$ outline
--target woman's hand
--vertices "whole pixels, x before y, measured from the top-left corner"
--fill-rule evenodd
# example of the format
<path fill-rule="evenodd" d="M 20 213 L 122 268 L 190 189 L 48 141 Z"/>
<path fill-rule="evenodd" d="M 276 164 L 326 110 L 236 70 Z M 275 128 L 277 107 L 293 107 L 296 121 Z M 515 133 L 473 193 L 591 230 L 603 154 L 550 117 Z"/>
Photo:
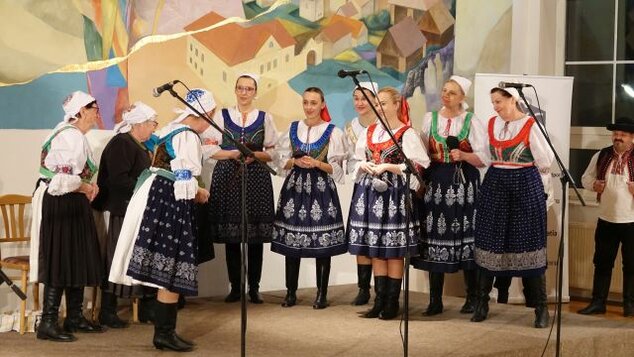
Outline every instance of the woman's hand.
<path fill-rule="evenodd" d="M 461 150 L 457 149 L 452 149 L 449 154 L 452 162 L 457 162 L 465 160 L 464 154 Z"/>
<path fill-rule="evenodd" d="M 605 180 L 595 180 L 593 184 L 593 190 L 596 192 L 601 193 L 604 191 L 605 185 Z M 630 185 L 628 183 L 628 188 L 632 193 L 632 189 Z"/>
<path fill-rule="evenodd" d="M 194 198 L 194 202 L 199 203 L 206 203 L 208 200 L 210 195 L 209 191 L 203 188 L 198 188 L 197 192 Z"/>
<path fill-rule="evenodd" d="M 374 163 L 365 161 L 366 162 L 361 162 L 359 165 L 359 169 L 362 171 L 367 173 L 371 175 L 375 175 L 374 169 L 376 165 Z"/>

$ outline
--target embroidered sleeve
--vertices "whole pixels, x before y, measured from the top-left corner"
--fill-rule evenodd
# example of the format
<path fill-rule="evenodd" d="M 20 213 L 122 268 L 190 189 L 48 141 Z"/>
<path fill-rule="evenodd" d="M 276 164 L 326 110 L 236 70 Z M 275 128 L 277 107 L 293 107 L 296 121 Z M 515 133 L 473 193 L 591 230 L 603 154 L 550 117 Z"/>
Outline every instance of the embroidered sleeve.
<path fill-rule="evenodd" d="M 329 141 L 327 161 L 333 167 L 333 172 L 330 176 L 338 183 L 344 183 L 345 178 L 345 174 L 343 166 L 343 162 L 347 156 L 347 152 L 346 147 L 344 140 L 343 133 L 340 128 L 334 128 Z"/>
<path fill-rule="evenodd" d="M 411 128 L 406 130 L 402 138 L 402 145 L 405 156 L 411 160 L 415 166 L 426 168 L 430 165 L 430 160 L 422 143 L 419 135 L 417 135 L 414 129 Z M 412 190 L 416 190 L 419 188 L 420 184 L 414 175 L 413 175 L 409 186 Z"/>
<path fill-rule="evenodd" d="M 195 198 L 198 188 L 198 182 L 195 177 L 201 175 L 202 163 L 202 151 L 199 138 L 196 134 L 190 131 L 184 131 L 175 135 L 172 139 L 172 144 L 174 149 L 175 157 L 170 163 L 171 168 L 176 177 L 174 184 L 174 192 L 177 200 L 187 200 Z"/>
<path fill-rule="evenodd" d="M 78 189 L 81 184 L 81 179 L 79 175 L 83 170 L 87 160 L 89 149 L 84 146 L 88 144 L 82 133 L 77 130 L 70 129 L 60 132 L 51 142 L 51 146 L 45 161 L 45 166 L 55 174 L 51 179 L 48 190 L 49 194 L 57 196 L 72 192 Z"/>

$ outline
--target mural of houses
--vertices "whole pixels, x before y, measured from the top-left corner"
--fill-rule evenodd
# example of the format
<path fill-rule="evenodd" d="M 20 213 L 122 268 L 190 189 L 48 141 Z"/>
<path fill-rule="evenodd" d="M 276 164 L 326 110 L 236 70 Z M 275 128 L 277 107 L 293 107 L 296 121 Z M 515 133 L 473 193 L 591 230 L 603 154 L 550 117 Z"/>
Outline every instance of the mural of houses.
<path fill-rule="evenodd" d="M 323 54 L 324 58 L 332 58 L 344 51 L 352 47 L 352 31 L 344 21 L 338 21 L 337 22 L 326 25 L 316 39 L 323 43 Z"/>
<path fill-rule="evenodd" d="M 368 30 L 366 26 L 362 21 L 349 18 L 338 15 L 333 15 L 327 24 L 334 24 L 340 22 L 344 23 L 348 28 L 351 32 L 352 36 L 352 46 L 355 47 L 364 44 L 368 42 Z"/>
<path fill-rule="evenodd" d="M 322 45 L 311 39 L 304 42 L 300 51 L 296 52 L 296 41 L 277 19 L 266 22 L 249 26 L 237 23 L 231 23 L 206 31 L 189 35 L 187 41 L 187 63 L 190 69 L 200 77 L 204 84 L 214 89 L 214 94 L 221 103 L 230 103 L 234 101 L 233 86 L 238 75 L 245 72 L 254 73 L 260 75 L 258 94 L 266 93 L 280 83 L 284 83 L 305 70 L 307 66 L 322 63 Z M 186 31 L 200 30 L 218 23 L 225 19 L 213 11 L 184 27 Z M 219 82 L 225 88 L 218 88 Z"/>
<path fill-rule="evenodd" d="M 361 18 L 367 17 L 367 16 L 371 15 L 374 11 L 375 1 L 373 0 L 351 0 L 351 4 L 352 2 L 358 10 L 360 14 Z"/>
<path fill-rule="evenodd" d="M 324 0 L 300 0 L 299 7 L 299 16 L 305 19 L 311 21 L 316 22 L 324 17 Z"/>
<path fill-rule="evenodd" d="M 256 3 L 259 7 L 264 8 L 270 7 L 271 5 L 275 3 L 276 0 L 256 0 Z"/>
<path fill-rule="evenodd" d="M 361 14 L 359 10 L 355 5 L 353 2 L 348 2 L 342 6 L 337 10 L 336 14 L 342 16 L 356 19 L 360 19 L 361 18 Z"/>
<path fill-rule="evenodd" d="M 402 73 L 404 73 L 416 65 L 423 58 L 426 48 L 426 38 L 420 31 L 414 21 L 411 17 L 405 17 L 402 21 L 391 27 L 386 33 L 384 37 L 377 47 L 377 68 L 390 67 Z"/>
<path fill-rule="evenodd" d="M 390 6 L 391 24 L 397 24 L 406 17 L 411 17 L 416 22 L 418 22 L 426 11 L 442 0 L 387 0 Z"/>
<path fill-rule="evenodd" d="M 346 0 L 324 0 L 325 10 L 326 15 L 324 16 L 330 16 L 328 15 L 334 14 L 348 1 Z"/>
<path fill-rule="evenodd" d="M 439 2 L 424 13 L 418 24 L 420 30 L 427 39 L 427 45 L 438 45 L 443 47 L 453 39 L 454 35 L 454 28 L 455 20 L 444 3 L 443 2 Z"/>

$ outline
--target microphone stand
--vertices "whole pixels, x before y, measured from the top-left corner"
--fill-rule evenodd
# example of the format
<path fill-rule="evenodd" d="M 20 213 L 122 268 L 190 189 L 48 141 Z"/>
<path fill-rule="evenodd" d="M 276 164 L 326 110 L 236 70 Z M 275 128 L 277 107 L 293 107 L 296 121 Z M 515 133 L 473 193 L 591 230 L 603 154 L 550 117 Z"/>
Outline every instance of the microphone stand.
<path fill-rule="evenodd" d="M 538 119 L 524 95 L 521 86 L 515 89 L 517 89 L 521 98 L 528 109 L 530 115 L 534 118 L 536 123 L 547 142 L 555 157 L 557 164 L 561 171 L 560 179 L 562 187 L 561 227 L 560 232 L 561 238 L 558 251 L 557 280 L 556 313 L 556 357 L 560 356 L 561 348 L 561 316 L 562 300 L 563 278 L 563 265 L 565 237 L 565 222 L 567 207 L 568 186 L 571 184 L 578 198 L 584 207 L 586 204 L 577 188 L 574 180 L 565 166 L 548 135 L 544 126 Z"/>
<path fill-rule="evenodd" d="M 21 289 L 13 283 L 13 281 L 3 272 L 1 268 L 0 269 L 0 286 L 4 283 L 6 283 L 21 300 L 25 300 L 28 298 L 27 297 Z"/>
<path fill-rule="evenodd" d="M 195 113 L 206 121 L 214 128 L 218 131 L 223 134 L 223 139 L 227 139 L 235 145 L 236 149 L 240 151 L 241 155 L 240 160 L 243 173 L 241 180 L 241 207 L 242 211 L 241 218 L 241 285 L 241 356 L 246 356 L 246 339 L 247 319 L 246 296 L 247 252 L 248 248 L 247 241 L 247 225 L 246 202 L 246 186 L 247 166 L 246 159 L 250 157 L 258 164 L 267 169 L 268 172 L 275 176 L 276 172 L 265 163 L 256 157 L 253 151 L 231 136 L 228 131 L 222 129 L 208 117 L 206 113 L 202 113 L 195 108 L 181 97 L 170 87 L 168 90 L 170 94 L 184 104 Z"/>
<path fill-rule="evenodd" d="M 409 309 L 409 266 L 410 262 L 409 239 L 409 233 L 411 217 L 412 204 L 410 188 L 411 173 L 415 175 L 421 185 L 423 184 L 422 176 L 415 168 L 411 160 L 407 158 L 401 146 L 392 133 L 384 118 L 380 115 L 375 107 L 372 104 L 371 107 L 377 118 L 401 155 L 405 158 L 404 162 L 407 168 L 405 171 L 406 179 L 405 201 L 406 211 L 406 226 L 405 230 L 406 234 L 406 252 L 404 262 L 404 297 L 403 316 L 404 326 L 403 349 L 403 355 L 408 357 L 408 323 L 409 319 L 408 315 Z M 353 81 L 368 103 L 372 102 L 361 86 L 355 74 L 350 74 Z"/>

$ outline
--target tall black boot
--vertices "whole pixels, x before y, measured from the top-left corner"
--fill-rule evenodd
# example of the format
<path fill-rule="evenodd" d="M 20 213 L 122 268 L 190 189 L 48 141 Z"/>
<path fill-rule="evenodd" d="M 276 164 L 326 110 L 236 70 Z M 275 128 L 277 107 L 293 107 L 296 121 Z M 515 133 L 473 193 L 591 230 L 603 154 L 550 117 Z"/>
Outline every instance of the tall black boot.
<path fill-rule="evenodd" d="M 225 248 L 226 263 L 228 276 L 231 286 L 230 293 L 225 298 L 225 303 L 230 303 L 239 301 L 241 297 L 240 289 L 241 281 L 241 252 L 239 243 L 226 243 Z"/>
<path fill-rule="evenodd" d="M 387 290 L 387 286 L 388 276 L 374 276 L 374 287 L 375 295 L 374 306 L 368 311 L 362 314 L 361 317 L 368 318 L 377 318 L 383 310 L 385 303 L 386 296 Z"/>
<path fill-rule="evenodd" d="M 526 286 L 530 292 L 529 295 L 535 304 L 535 315 L 534 328 L 545 328 L 549 326 L 549 313 L 547 304 L 546 283 L 545 274 L 538 277 L 524 278 Z"/>
<path fill-rule="evenodd" d="M 357 295 L 351 304 L 358 306 L 367 304 L 370 298 L 370 282 L 372 275 L 372 264 L 366 265 L 357 264 L 358 286 L 359 290 Z"/>
<path fill-rule="evenodd" d="M 444 273 L 429 272 L 430 292 L 430 301 L 428 306 L 426 310 L 423 314 L 425 316 L 433 316 L 439 314 L 443 312 L 443 304 L 442 299 L 444 283 Z"/>
<path fill-rule="evenodd" d="M 318 291 L 317 292 L 316 298 L 313 304 L 313 309 L 323 309 L 330 305 L 327 300 L 327 295 L 329 279 L 330 272 L 331 266 L 331 260 L 330 256 L 325 258 L 316 258 L 316 274 Z"/>
<path fill-rule="evenodd" d="M 257 304 L 261 304 L 264 302 L 259 292 L 259 286 L 261 278 L 262 269 L 263 253 L 263 244 L 249 244 L 248 251 L 248 269 L 249 299 L 251 303 Z"/>
<path fill-rule="evenodd" d="M 282 304 L 283 307 L 291 307 L 295 305 L 297 300 L 296 292 L 298 285 L 298 281 L 300 266 L 301 258 L 289 257 L 287 256 L 285 259 L 285 277 L 286 281 L 287 293 Z"/>
<path fill-rule="evenodd" d="M 523 289 L 523 293 L 525 298 L 525 306 L 527 307 L 536 308 L 538 304 L 539 296 L 535 295 L 535 291 L 526 287 L 530 285 L 527 280 L 531 278 L 522 278 Z"/>
<path fill-rule="evenodd" d="M 105 325 L 111 328 L 124 328 L 128 327 L 128 323 L 120 319 L 117 314 L 117 296 L 102 289 L 101 300 L 101 307 L 99 315 L 99 320 L 100 324 Z"/>
<path fill-rule="evenodd" d="M 586 315 L 593 314 L 606 314 L 606 303 L 609 291 L 611 280 L 611 274 L 607 275 L 598 275 L 595 270 L 593 281 L 593 285 L 592 300 L 590 304 L 586 307 L 578 311 L 578 313 Z"/>
<path fill-rule="evenodd" d="M 401 289 L 401 285 L 402 279 L 395 279 L 388 276 L 388 281 L 386 298 L 383 310 L 378 317 L 383 320 L 389 320 L 395 318 L 398 314 L 400 308 L 399 303 L 399 298 Z"/>
<path fill-rule="evenodd" d="M 66 288 L 65 290 L 67 310 L 67 316 L 63 325 L 65 331 L 70 332 L 99 333 L 104 332 L 103 328 L 98 324 L 94 324 L 88 321 L 83 314 L 84 287 L 76 288 Z"/>
<path fill-rule="evenodd" d="M 502 304 L 507 304 L 509 296 L 509 289 L 512 282 L 512 277 L 503 277 L 494 277 L 494 286 L 497 291 L 497 298 L 496 302 Z"/>
<path fill-rule="evenodd" d="M 463 270 L 464 278 L 466 289 L 466 297 L 465 302 L 460 311 L 460 313 L 465 314 L 473 313 L 475 311 L 475 307 L 477 298 L 477 274 L 475 269 L 471 270 Z"/>
<path fill-rule="evenodd" d="M 64 332 L 58 323 L 59 307 L 64 289 L 59 287 L 52 287 L 48 285 L 44 285 L 43 306 L 41 320 L 37 328 L 37 339 L 48 340 L 59 342 L 69 342 L 76 341 L 76 337 L 69 333 Z"/>
<path fill-rule="evenodd" d="M 472 322 L 479 322 L 483 321 L 487 318 L 489 309 L 488 303 L 490 298 L 489 295 L 491 291 L 493 284 L 493 276 L 489 275 L 486 271 L 482 270 L 478 270 L 477 275 L 477 301 L 474 313 L 471 319 Z"/>
<path fill-rule="evenodd" d="M 176 303 L 168 304 L 157 301 L 156 307 L 155 322 L 154 321 L 155 329 L 153 343 L 156 349 L 167 349 L 179 352 L 185 352 L 192 351 L 192 345 L 184 342 L 175 332 L 175 329 L 178 311 Z"/>
<path fill-rule="evenodd" d="M 634 316 L 634 275 L 628 275 L 624 274 L 623 279 L 623 316 L 626 317 Z"/>
<path fill-rule="evenodd" d="M 155 289 L 157 288 L 143 287 L 143 296 L 139 300 L 138 320 L 143 323 L 153 322 L 155 315 L 156 298 L 157 294 Z"/>

